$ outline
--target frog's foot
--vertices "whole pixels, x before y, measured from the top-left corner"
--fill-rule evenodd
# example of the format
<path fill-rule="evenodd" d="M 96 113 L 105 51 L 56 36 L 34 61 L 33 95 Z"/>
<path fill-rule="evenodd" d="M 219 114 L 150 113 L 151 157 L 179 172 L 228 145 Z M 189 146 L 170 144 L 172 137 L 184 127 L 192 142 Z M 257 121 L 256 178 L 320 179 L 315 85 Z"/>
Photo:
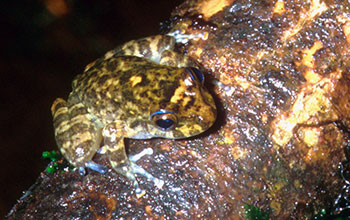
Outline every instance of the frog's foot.
<path fill-rule="evenodd" d="M 97 150 L 96 153 L 101 154 L 105 154 L 108 150 L 108 146 L 103 146 Z"/>
<path fill-rule="evenodd" d="M 146 191 L 140 188 L 135 176 L 135 172 L 133 166 L 134 168 L 134 163 L 128 160 L 124 163 L 122 163 L 117 165 L 112 162 L 111 161 L 112 166 L 117 172 L 133 182 L 133 184 L 137 198 L 139 198 L 146 194 Z"/>
<path fill-rule="evenodd" d="M 163 185 L 164 185 L 164 181 L 157 178 L 156 178 L 149 173 L 141 167 L 136 164 L 137 161 L 141 158 L 146 155 L 151 155 L 153 154 L 153 150 L 150 148 L 146 148 L 148 149 L 145 149 L 139 153 L 135 155 L 131 156 L 129 156 L 129 160 L 130 160 L 133 171 L 133 172 L 144 176 L 155 184 L 157 188 L 162 189 Z"/>
<path fill-rule="evenodd" d="M 78 168 L 79 170 L 79 174 L 81 175 L 85 175 L 86 173 L 86 172 L 85 168 L 89 168 L 89 169 L 93 170 L 102 174 L 106 173 L 108 171 L 107 167 L 104 166 L 96 163 L 92 161 L 88 161 L 83 168 L 83 166 L 82 166 Z"/>
<path fill-rule="evenodd" d="M 142 197 L 146 192 L 143 190 L 141 190 L 135 176 L 135 174 L 139 174 L 144 176 L 155 184 L 157 188 L 162 189 L 163 185 L 164 185 L 164 181 L 157 178 L 156 178 L 149 173 L 141 167 L 136 164 L 137 161 L 144 156 L 153 154 L 153 150 L 150 148 L 148 148 L 133 156 L 129 156 L 129 159 L 122 163 L 117 164 L 112 161 L 111 162 L 113 168 L 119 173 L 123 175 L 133 182 L 133 184 L 136 190 L 136 194 L 138 198 Z"/>

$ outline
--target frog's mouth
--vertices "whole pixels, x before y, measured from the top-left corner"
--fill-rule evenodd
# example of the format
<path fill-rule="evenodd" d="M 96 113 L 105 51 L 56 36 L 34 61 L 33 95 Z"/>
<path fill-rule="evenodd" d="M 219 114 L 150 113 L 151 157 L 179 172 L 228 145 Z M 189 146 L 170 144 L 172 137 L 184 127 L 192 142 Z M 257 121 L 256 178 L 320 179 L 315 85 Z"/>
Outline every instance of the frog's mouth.
<path fill-rule="evenodd" d="M 191 117 L 179 118 L 176 115 L 176 114 L 170 111 L 162 109 L 154 112 L 150 116 L 148 121 L 144 121 L 135 123 L 130 128 L 131 130 L 127 132 L 132 135 L 128 136 L 129 138 L 138 139 L 165 138 L 172 139 L 181 139 L 191 137 L 199 134 L 205 131 L 212 125 L 211 120 L 207 120 L 199 115 L 192 115 Z"/>
<path fill-rule="evenodd" d="M 133 127 L 133 134 L 135 135 L 129 136 L 129 138 L 136 139 L 142 139 L 161 138 L 176 139 L 185 137 L 178 129 L 174 128 L 167 130 L 162 129 L 152 123 L 148 123 L 144 122 L 135 127 Z"/>
<path fill-rule="evenodd" d="M 170 130 L 165 130 L 160 128 L 153 123 L 149 121 L 145 122 L 144 120 L 143 122 L 135 124 L 129 132 L 129 134 L 133 134 L 127 137 L 129 138 L 136 139 L 142 139 L 161 138 L 174 138 L 174 136 L 173 132 L 175 131 L 174 129 Z M 163 122 L 166 123 L 170 123 L 168 122 Z M 168 126 L 168 124 L 165 125 Z"/>

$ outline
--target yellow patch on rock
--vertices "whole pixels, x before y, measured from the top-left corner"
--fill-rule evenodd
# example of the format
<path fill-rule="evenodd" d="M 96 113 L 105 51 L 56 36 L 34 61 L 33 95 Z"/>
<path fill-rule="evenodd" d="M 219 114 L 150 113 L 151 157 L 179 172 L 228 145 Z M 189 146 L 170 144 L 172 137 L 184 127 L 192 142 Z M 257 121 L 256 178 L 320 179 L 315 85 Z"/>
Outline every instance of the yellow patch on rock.
<path fill-rule="evenodd" d="M 314 59 L 313 55 L 320 49 L 323 47 L 322 43 L 320 41 L 316 41 L 310 49 L 305 49 L 301 52 L 303 52 L 303 56 L 302 63 L 306 66 L 310 68 L 314 68 Z"/>
<path fill-rule="evenodd" d="M 300 14 L 298 22 L 293 26 L 292 26 L 282 34 L 282 41 L 285 42 L 287 41 L 299 32 L 307 22 L 313 21 L 316 16 L 320 16 L 323 13 L 328 10 L 327 4 L 323 2 L 321 3 L 320 4 L 320 0 L 311 0 L 311 5 L 308 11 L 302 11 Z"/>
<path fill-rule="evenodd" d="M 320 75 L 315 72 L 313 71 L 315 70 L 306 70 L 308 71 L 304 72 L 304 76 L 307 81 L 308 82 L 312 83 L 316 83 L 320 81 L 322 79 Z"/>
<path fill-rule="evenodd" d="M 295 126 L 299 125 L 316 124 L 317 122 L 329 120 L 328 121 L 336 120 L 337 116 L 332 110 L 332 104 L 329 96 L 334 90 L 338 80 L 341 78 L 342 74 L 341 72 L 337 72 L 332 74 L 328 77 L 323 79 L 316 84 L 310 84 L 306 87 L 301 90 L 297 97 L 291 110 L 289 114 L 284 113 L 277 117 L 272 124 L 272 127 L 274 130 L 272 138 L 277 145 L 282 146 L 289 142 L 293 135 L 294 130 Z"/>
<path fill-rule="evenodd" d="M 303 128 L 305 129 L 301 129 L 303 142 L 309 147 L 316 146 L 318 143 L 319 137 L 321 133 L 319 128 Z"/>
<path fill-rule="evenodd" d="M 235 146 L 231 148 L 230 153 L 232 156 L 234 160 L 245 158 L 248 153 L 247 149 L 243 149 L 237 146 Z"/>
<path fill-rule="evenodd" d="M 225 8 L 227 6 L 228 6 L 232 4 L 233 0 L 208 0 L 210 1 L 205 1 L 202 3 L 198 5 L 200 5 L 199 12 L 201 14 L 203 14 L 204 18 L 207 19 L 214 15 Z"/>
<path fill-rule="evenodd" d="M 285 7 L 284 6 L 284 1 L 282 0 L 278 0 L 275 4 L 275 6 L 273 10 L 273 13 L 279 14 L 280 15 L 286 11 Z"/>

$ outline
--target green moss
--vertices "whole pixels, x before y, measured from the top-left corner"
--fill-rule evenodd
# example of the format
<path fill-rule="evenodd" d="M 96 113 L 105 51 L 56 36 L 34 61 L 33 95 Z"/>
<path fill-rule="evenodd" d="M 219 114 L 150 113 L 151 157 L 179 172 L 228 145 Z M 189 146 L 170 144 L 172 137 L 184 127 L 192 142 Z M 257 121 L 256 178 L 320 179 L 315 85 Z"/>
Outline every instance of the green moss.
<path fill-rule="evenodd" d="M 46 169 L 47 172 L 49 173 L 53 173 L 57 171 L 58 166 L 57 162 L 54 162 L 51 166 L 51 163 Z"/>
<path fill-rule="evenodd" d="M 46 169 L 47 172 L 50 173 L 55 173 L 58 169 L 58 163 L 56 161 L 60 158 L 59 154 L 55 151 L 54 150 L 50 152 L 48 151 L 46 151 L 42 153 L 42 157 L 46 159 L 50 159 L 52 161 Z"/>
<path fill-rule="evenodd" d="M 245 213 L 245 218 L 248 220 L 268 220 L 269 218 L 269 212 L 267 212 L 263 211 L 256 207 L 252 205 L 246 204 L 244 205 Z"/>
<path fill-rule="evenodd" d="M 324 209 L 320 211 L 321 212 L 311 218 L 310 220 L 350 220 L 350 213 L 348 209 L 344 210 L 344 211 L 337 215 L 333 215 L 328 212 Z"/>
<path fill-rule="evenodd" d="M 59 158 L 59 156 L 57 152 L 53 150 L 51 152 L 47 151 L 46 151 L 42 153 L 42 157 L 46 159 L 50 159 L 52 161 L 57 161 Z"/>

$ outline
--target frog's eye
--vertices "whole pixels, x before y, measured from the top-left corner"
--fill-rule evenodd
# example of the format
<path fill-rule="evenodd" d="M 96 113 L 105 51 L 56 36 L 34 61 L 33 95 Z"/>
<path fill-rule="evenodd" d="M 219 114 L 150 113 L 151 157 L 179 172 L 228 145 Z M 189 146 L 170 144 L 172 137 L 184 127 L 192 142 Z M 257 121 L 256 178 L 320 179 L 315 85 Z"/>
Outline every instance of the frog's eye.
<path fill-rule="evenodd" d="M 174 113 L 168 111 L 162 110 L 155 112 L 149 117 L 151 117 L 151 121 L 161 130 L 163 130 L 165 131 L 173 129 L 177 124 L 177 118 Z"/>
<path fill-rule="evenodd" d="M 203 85 L 204 81 L 204 76 L 202 72 L 198 69 L 193 67 L 188 67 L 186 68 L 185 68 L 189 73 L 191 76 L 191 77 L 194 81 L 199 80 L 201 84 L 202 83 Z"/>

